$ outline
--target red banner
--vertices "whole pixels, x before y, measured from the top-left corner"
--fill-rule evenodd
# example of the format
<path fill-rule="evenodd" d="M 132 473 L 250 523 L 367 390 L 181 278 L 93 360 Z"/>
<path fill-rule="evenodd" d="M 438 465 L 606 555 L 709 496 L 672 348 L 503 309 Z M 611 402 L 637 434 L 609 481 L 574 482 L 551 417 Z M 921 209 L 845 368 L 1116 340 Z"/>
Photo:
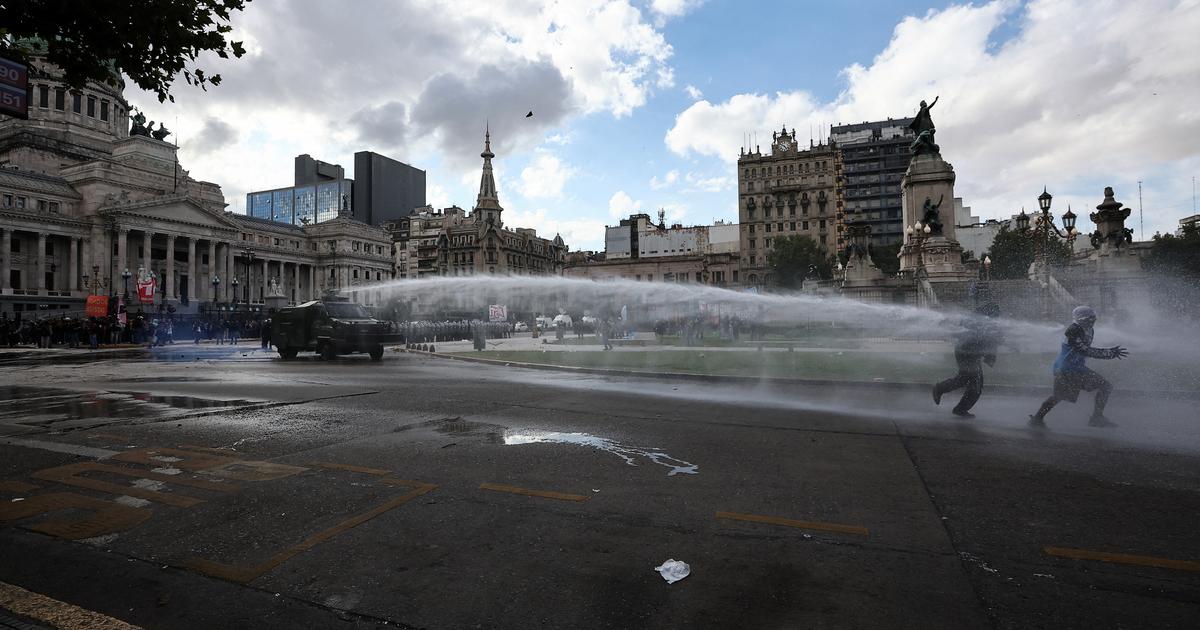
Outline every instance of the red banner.
<path fill-rule="evenodd" d="M 85 312 L 87 317 L 98 317 L 102 318 L 107 316 L 108 312 L 108 296 L 87 296 Z"/>
<path fill-rule="evenodd" d="M 153 277 L 144 281 L 140 280 L 137 283 L 137 291 L 139 302 L 146 304 L 153 304 L 156 286 L 156 281 Z"/>

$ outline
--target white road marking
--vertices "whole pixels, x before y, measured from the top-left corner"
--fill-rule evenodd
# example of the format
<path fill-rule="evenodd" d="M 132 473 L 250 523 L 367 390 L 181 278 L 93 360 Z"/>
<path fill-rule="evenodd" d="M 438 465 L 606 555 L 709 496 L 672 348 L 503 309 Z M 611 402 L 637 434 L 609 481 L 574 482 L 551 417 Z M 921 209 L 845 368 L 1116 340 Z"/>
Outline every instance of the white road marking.
<path fill-rule="evenodd" d="M 37 449 L 99 459 L 107 459 L 119 453 L 117 451 L 73 444 L 20 438 L 4 437 L 0 439 L 0 445 L 15 446 L 26 448 Z"/>

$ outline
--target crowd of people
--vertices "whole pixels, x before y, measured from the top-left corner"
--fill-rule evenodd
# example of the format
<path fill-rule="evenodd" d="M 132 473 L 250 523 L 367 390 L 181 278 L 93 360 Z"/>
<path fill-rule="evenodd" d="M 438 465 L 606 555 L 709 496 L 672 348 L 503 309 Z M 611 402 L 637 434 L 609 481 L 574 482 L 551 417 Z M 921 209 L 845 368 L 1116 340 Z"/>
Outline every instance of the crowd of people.
<path fill-rule="evenodd" d="M 22 317 L 0 312 L 0 347 L 31 346 L 42 348 L 64 347 L 71 348 L 89 347 L 96 350 L 102 345 L 110 346 L 128 344 L 152 347 L 173 344 L 180 340 L 189 340 L 193 342 L 237 343 L 241 338 L 260 338 L 263 328 L 269 329 L 269 321 L 252 314 L 240 314 L 220 316 L 204 315 L 189 317 L 138 312 L 127 314 L 124 324 L 115 314 L 104 317 L 87 317 L 76 313 L 51 316 Z"/>

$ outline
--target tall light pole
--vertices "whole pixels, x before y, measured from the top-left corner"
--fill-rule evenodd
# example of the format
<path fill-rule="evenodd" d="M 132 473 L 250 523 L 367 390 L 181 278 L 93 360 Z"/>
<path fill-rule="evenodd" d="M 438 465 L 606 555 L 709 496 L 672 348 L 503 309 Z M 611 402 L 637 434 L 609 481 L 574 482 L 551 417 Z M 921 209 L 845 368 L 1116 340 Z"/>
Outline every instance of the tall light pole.
<path fill-rule="evenodd" d="M 1040 213 L 1034 216 L 1035 258 L 1041 276 L 1042 316 L 1048 319 L 1050 315 L 1049 292 L 1049 245 L 1052 238 L 1061 238 L 1067 241 L 1073 256 L 1073 243 L 1078 234 L 1075 228 L 1076 215 L 1069 208 L 1062 218 L 1065 230 L 1054 225 L 1054 216 L 1050 213 L 1052 196 L 1045 187 L 1043 193 L 1037 197 Z M 1023 210 L 1017 218 L 1018 229 L 1025 230 L 1029 228 L 1030 218 Z"/>
<path fill-rule="evenodd" d="M 243 257 L 247 259 L 246 272 L 246 280 L 245 285 L 250 292 L 252 285 L 251 280 L 251 274 L 254 260 L 256 256 L 254 250 L 246 247 L 242 252 Z M 250 306 L 252 294 L 248 296 L 247 301 L 248 313 L 250 310 Z"/>
<path fill-rule="evenodd" d="M 238 288 L 239 282 L 236 276 L 231 280 L 233 289 L 233 301 L 232 310 L 236 313 L 236 308 L 238 301 Z"/>
<path fill-rule="evenodd" d="M 121 274 L 124 282 L 123 295 L 123 299 L 128 303 L 128 286 L 129 280 L 133 275 L 128 268 L 124 268 Z"/>
<path fill-rule="evenodd" d="M 217 303 L 217 299 L 220 281 L 219 276 L 214 275 L 212 280 L 213 288 L 213 297 L 212 299 L 214 307 L 214 311 Z"/>

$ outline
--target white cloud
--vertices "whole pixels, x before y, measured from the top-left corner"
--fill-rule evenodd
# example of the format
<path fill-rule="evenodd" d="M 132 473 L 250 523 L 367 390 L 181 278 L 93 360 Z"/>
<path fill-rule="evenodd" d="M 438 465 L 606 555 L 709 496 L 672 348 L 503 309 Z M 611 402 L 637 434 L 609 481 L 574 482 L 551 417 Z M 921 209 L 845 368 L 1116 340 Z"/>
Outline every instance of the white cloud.
<path fill-rule="evenodd" d="M 603 250 L 604 244 L 605 222 L 599 219 L 583 218 L 562 219 L 551 216 L 546 209 L 541 208 L 531 211 L 505 211 L 504 224 L 510 227 L 527 227 L 534 228 L 540 237 L 551 239 L 560 234 L 571 250 Z"/>
<path fill-rule="evenodd" d="M 628 0 L 527 1 L 460 2 L 448 8 L 443 2 L 362 2 L 340 7 L 321 0 L 296 0 L 285 3 L 252 3 L 234 15 L 232 39 L 245 40 L 248 51 L 244 58 L 224 60 L 205 54 L 197 63 L 224 78 L 221 85 L 204 93 L 179 84 L 175 103 L 160 104 L 153 96 L 131 87 L 125 96 L 155 120 L 179 121 L 177 132 L 194 139 L 208 120 L 221 120 L 237 129 L 238 141 L 222 147 L 220 158 L 205 159 L 206 145 L 195 141 L 181 150 L 181 161 L 193 167 L 196 176 L 222 184 L 228 197 L 290 183 L 291 159 L 301 152 L 351 168 L 354 150 L 375 150 L 422 168 L 434 161 L 453 174 L 476 166 L 485 118 L 490 120 L 496 155 L 510 157 L 537 147 L 549 132 L 574 116 L 600 112 L 623 118 L 645 104 L 653 92 L 673 86 L 672 49 L 658 29 Z M 278 159 L 279 163 L 264 167 L 263 161 Z M 270 181 L 256 177 L 270 170 Z M 312 44 L 297 50 L 295 41 Z"/>
<path fill-rule="evenodd" d="M 651 0 L 650 5 L 651 12 L 655 15 L 657 24 L 661 26 L 669 19 L 681 17 L 694 10 L 704 3 L 706 0 Z"/>
<path fill-rule="evenodd" d="M 435 183 L 427 183 L 426 190 L 426 203 L 436 209 L 442 209 L 449 206 L 453 203 L 449 194 L 443 186 Z"/>
<path fill-rule="evenodd" d="M 1099 202 L 1102 182 L 1153 176 L 1181 161 L 1200 158 L 1200 119 L 1193 104 L 1200 101 L 1200 51 L 1195 34 L 1200 32 L 1200 5 L 1190 1 L 1151 0 L 1136 3 L 1036 0 L 1023 5 L 1007 1 L 952 7 L 899 22 L 887 47 L 868 66 L 852 65 L 841 73 L 847 85 L 833 102 L 819 102 L 806 91 L 736 95 L 721 103 L 696 102 L 678 115 L 664 142 L 678 155 L 705 154 L 734 163 L 745 131 L 758 130 L 760 146 L 770 143 L 768 133 L 785 123 L 802 131 L 808 126 L 913 115 L 919 100 L 941 96 L 932 113 L 944 157 L 954 164 L 958 175 L 956 192 L 985 216 L 1005 215 L 1032 201 L 1044 183 L 1066 195 L 1078 194 L 1092 206 Z M 989 40 L 1007 20 L 1017 27 L 1011 39 L 997 46 Z M 1117 192 L 1126 199 L 1136 198 L 1136 187 Z"/>
<path fill-rule="evenodd" d="M 652 176 L 649 184 L 652 189 L 657 190 L 663 189 L 676 183 L 679 177 L 679 172 L 676 170 L 670 170 L 661 180 L 656 176 Z"/>
<path fill-rule="evenodd" d="M 527 198 L 561 198 L 565 182 L 575 174 L 576 169 L 562 162 L 555 156 L 549 152 L 539 151 L 535 156 L 532 162 L 521 171 L 520 180 L 516 185 L 517 191 Z"/>
<path fill-rule="evenodd" d="M 688 96 L 694 100 L 701 100 L 703 97 L 703 93 L 693 85 L 689 84 L 684 87 L 684 91 L 688 94 Z"/>
<path fill-rule="evenodd" d="M 684 192 L 692 192 L 696 191 L 713 193 L 720 192 L 731 189 L 735 183 L 733 177 L 727 176 L 704 177 L 691 172 L 685 174 L 685 181 L 690 185 Z"/>
<path fill-rule="evenodd" d="M 609 213 L 612 218 L 626 218 L 630 215 L 641 211 L 641 201 L 635 201 L 626 193 L 622 189 L 613 194 L 609 201 Z"/>

